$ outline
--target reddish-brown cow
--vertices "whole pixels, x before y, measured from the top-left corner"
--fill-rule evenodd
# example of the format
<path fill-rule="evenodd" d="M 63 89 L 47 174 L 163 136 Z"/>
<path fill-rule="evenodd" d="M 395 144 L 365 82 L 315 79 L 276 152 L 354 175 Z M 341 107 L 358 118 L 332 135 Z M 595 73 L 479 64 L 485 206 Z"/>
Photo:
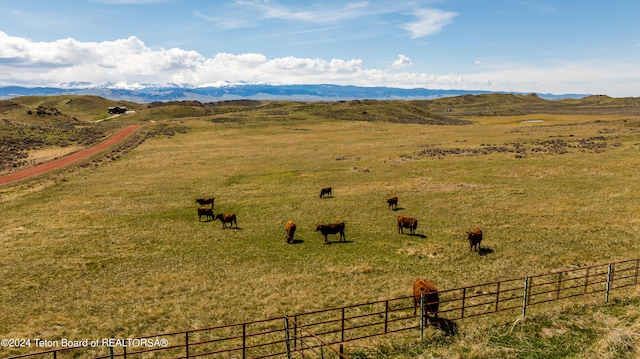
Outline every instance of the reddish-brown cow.
<path fill-rule="evenodd" d="M 235 228 L 237 229 L 236 215 L 232 213 L 226 213 L 224 214 L 217 214 L 214 219 L 217 220 L 219 219 L 223 224 L 223 229 L 227 228 L 225 227 L 228 222 L 231 226 L 228 228 L 232 228 L 235 223 Z"/>
<path fill-rule="evenodd" d="M 426 317 L 430 314 L 437 318 L 439 307 L 439 296 L 437 288 L 431 283 L 421 278 L 415 280 L 413 286 L 414 308 L 414 315 L 416 314 L 417 308 L 421 300 L 421 295 L 424 294 L 424 311 Z"/>
<path fill-rule="evenodd" d="M 397 217 L 398 227 L 398 233 L 402 233 L 403 235 L 403 228 L 409 228 L 410 232 L 410 234 L 414 234 L 417 227 L 418 223 L 417 219 L 411 217 L 403 216 L 399 216 Z"/>
<path fill-rule="evenodd" d="M 285 230 L 287 234 L 286 239 L 287 237 L 287 243 L 293 243 L 293 240 L 294 234 L 296 230 L 296 224 L 292 221 L 288 221 L 285 226 Z"/>

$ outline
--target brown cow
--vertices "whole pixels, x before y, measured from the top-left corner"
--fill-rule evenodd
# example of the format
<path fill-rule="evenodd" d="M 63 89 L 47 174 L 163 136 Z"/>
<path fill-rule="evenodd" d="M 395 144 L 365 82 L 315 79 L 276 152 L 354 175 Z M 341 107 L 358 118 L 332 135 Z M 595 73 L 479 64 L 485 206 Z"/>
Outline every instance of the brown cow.
<path fill-rule="evenodd" d="M 344 233 L 345 225 L 342 221 L 338 223 L 316 225 L 316 231 L 320 231 L 324 238 L 325 243 L 329 242 L 327 238 L 328 234 L 340 234 L 340 241 L 345 241 L 345 235 Z"/>
<path fill-rule="evenodd" d="M 296 230 L 296 224 L 292 221 L 288 221 L 285 226 L 285 230 L 287 234 L 286 239 L 287 237 L 287 243 L 293 243 L 293 240 L 294 234 Z"/>
<path fill-rule="evenodd" d="M 330 197 L 332 197 L 332 188 L 330 187 L 325 187 L 327 188 L 322 188 L 320 194 L 320 198 L 323 198 L 325 194 L 329 196 Z"/>
<path fill-rule="evenodd" d="M 201 204 L 199 205 L 203 206 L 207 204 L 211 204 L 211 208 L 213 209 L 214 203 L 214 197 L 207 197 L 205 198 L 200 198 L 196 199 L 196 203 Z"/>
<path fill-rule="evenodd" d="M 392 210 L 396 210 L 397 208 L 398 198 L 399 197 L 395 196 L 388 199 L 387 198 L 387 202 L 389 206 Z"/>
<path fill-rule="evenodd" d="M 437 288 L 431 283 L 418 277 L 415 281 L 413 285 L 414 311 L 414 316 L 416 313 L 417 307 L 421 301 L 421 294 L 424 294 L 424 313 L 426 317 L 430 314 L 437 318 L 439 307 L 439 296 Z"/>
<path fill-rule="evenodd" d="M 201 221 L 201 217 L 205 215 L 207 219 L 213 219 L 213 212 L 212 208 L 203 207 L 199 207 L 201 208 L 198 208 L 198 213 L 199 221 Z"/>
<path fill-rule="evenodd" d="M 232 228 L 235 223 L 235 228 L 237 229 L 236 215 L 232 213 L 226 213 L 224 214 L 217 214 L 214 219 L 214 220 L 218 220 L 219 218 L 223 224 L 223 229 L 227 228 L 226 227 L 226 223 L 230 223 L 230 227 L 228 228 Z"/>
<path fill-rule="evenodd" d="M 403 216 L 399 216 L 397 217 L 398 227 L 398 233 L 402 233 L 403 235 L 403 228 L 409 228 L 410 230 L 410 234 L 414 234 L 417 227 L 418 223 L 417 219 L 411 217 Z"/>
<path fill-rule="evenodd" d="M 477 227 L 471 231 L 466 232 L 470 245 L 470 250 L 476 250 L 476 251 L 480 249 L 480 244 L 482 240 L 482 231 Z"/>

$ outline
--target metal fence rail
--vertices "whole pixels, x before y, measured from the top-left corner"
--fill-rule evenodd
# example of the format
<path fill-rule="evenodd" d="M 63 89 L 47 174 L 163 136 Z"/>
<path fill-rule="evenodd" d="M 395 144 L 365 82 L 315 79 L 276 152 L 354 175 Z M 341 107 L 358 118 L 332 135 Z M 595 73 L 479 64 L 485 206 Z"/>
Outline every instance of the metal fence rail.
<path fill-rule="evenodd" d="M 287 345 L 287 358 L 295 358 L 296 354 L 302 358 L 317 357 L 321 358 L 336 357 L 342 359 L 348 359 L 343 353 L 343 347 L 342 345 L 337 349 L 318 336 L 310 332 L 302 325 L 296 322 L 287 316 L 285 320 L 285 325 Z M 328 348 L 329 353 L 325 354 L 325 348 Z"/>
<path fill-rule="evenodd" d="M 403 297 L 254 321 L 136 338 L 141 339 L 163 338 L 168 344 L 162 347 L 132 348 L 115 346 L 98 348 L 79 347 L 54 349 L 36 353 L 14 356 L 9 358 L 92 358 L 96 359 L 117 358 L 139 358 L 156 357 L 182 359 L 202 357 L 215 358 L 256 358 L 289 357 L 299 349 L 307 346 L 311 354 L 311 349 L 329 352 L 333 351 L 333 346 L 354 342 L 361 339 L 420 329 L 420 338 L 424 329 L 414 306 L 414 297 Z M 608 302 L 611 291 L 638 285 L 640 266 L 640 258 L 608 264 L 580 268 L 439 291 L 439 320 L 429 324 L 438 324 L 505 311 L 521 309 L 524 316 L 529 306 L 582 296 L 601 294 Z"/>

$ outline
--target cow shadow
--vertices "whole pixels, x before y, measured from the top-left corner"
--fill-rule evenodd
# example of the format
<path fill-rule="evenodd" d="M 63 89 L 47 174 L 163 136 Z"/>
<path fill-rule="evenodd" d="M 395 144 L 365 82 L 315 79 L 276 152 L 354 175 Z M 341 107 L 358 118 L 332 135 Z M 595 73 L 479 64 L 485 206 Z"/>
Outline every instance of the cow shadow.
<path fill-rule="evenodd" d="M 402 207 L 398 207 L 391 209 L 395 212 L 406 209 Z"/>
<path fill-rule="evenodd" d="M 422 239 L 426 239 L 427 237 L 426 235 L 417 233 L 413 233 L 413 234 L 410 233 L 408 234 L 407 235 L 420 238 Z"/>
<path fill-rule="evenodd" d="M 429 324 L 435 328 L 440 330 L 445 333 L 445 335 L 449 336 L 453 336 L 458 334 L 458 327 L 456 322 L 440 317 L 438 318 L 429 318 Z"/>
<path fill-rule="evenodd" d="M 304 240 L 297 239 L 293 239 L 292 241 L 287 244 L 299 244 L 304 243 Z"/>
<path fill-rule="evenodd" d="M 490 248 L 486 247 L 481 247 L 480 249 L 479 247 L 478 254 L 481 256 L 485 256 L 489 254 L 494 253 L 494 250 Z"/>
<path fill-rule="evenodd" d="M 353 241 L 347 240 L 342 241 L 336 240 L 338 241 L 327 241 L 323 243 L 327 245 L 332 244 L 340 244 L 353 243 Z"/>

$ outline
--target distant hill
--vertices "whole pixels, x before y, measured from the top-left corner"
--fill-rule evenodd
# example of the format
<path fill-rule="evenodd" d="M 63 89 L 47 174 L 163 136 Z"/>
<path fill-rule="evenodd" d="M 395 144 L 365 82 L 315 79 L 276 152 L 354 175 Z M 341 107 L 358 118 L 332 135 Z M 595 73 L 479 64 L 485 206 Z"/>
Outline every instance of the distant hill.
<path fill-rule="evenodd" d="M 386 100 L 430 100 L 465 95 L 474 95 L 495 93 L 490 91 L 456 90 L 436 90 L 420 88 L 408 89 L 385 87 L 369 87 L 326 85 L 288 85 L 231 84 L 223 86 L 207 87 L 171 86 L 161 87 L 152 86 L 136 89 L 121 89 L 105 87 L 88 87 L 76 88 L 0 86 L 0 99 L 5 99 L 23 96 L 80 95 L 93 95 L 116 101 L 129 101 L 139 103 L 174 101 L 193 101 L 208 102 L 243 99 L 260 100 L 328 101 L 365 99 Z M 541 98 L 548 99 L 583 98 L 589 94 L 537 94 Z"/>

